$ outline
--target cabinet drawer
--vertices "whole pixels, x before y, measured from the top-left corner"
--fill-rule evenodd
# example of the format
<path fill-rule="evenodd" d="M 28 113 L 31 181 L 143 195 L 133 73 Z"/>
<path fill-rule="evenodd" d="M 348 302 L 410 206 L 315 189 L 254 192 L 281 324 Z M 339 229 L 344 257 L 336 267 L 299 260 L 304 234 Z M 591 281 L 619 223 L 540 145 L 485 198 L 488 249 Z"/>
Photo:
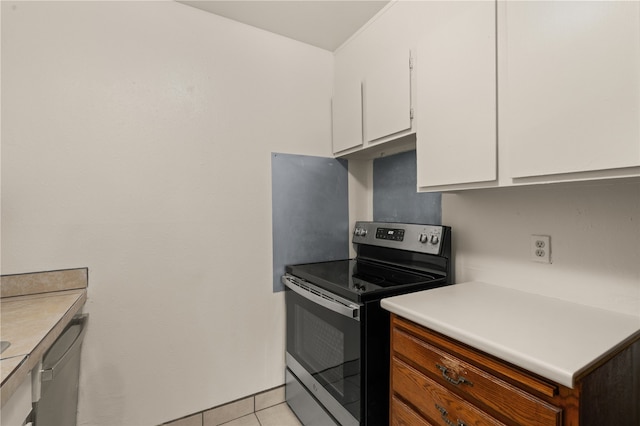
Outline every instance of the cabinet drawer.
<path fill-rule="evenodd" d="M 512 385 L 497 377 L 411 335 L 394 327 L 393 332 L 393 351 L 397 354 L 413 363 L 437 382 L 452 389 L 463 398 L 477 401 L 489 407 L 514 422 L 531 426 L 553 426 L 560 425 L 562 410 Z"/>
<path fill-rule="evenodd" d="M 454 425 L 497 426 L 505 426 L 503 423 L 494 418 L 475 407 L 441 385 L 432 380 L 399 359 L 394 357 L 392 361 L 393 392 L 413 406 L 422 414 L 437 424 Z"/>
<path fill-rule="evenodd" d="M 397 398 L 394 395 L 391 400 L 391 417 L 390 426 L 434 426 Z"/>

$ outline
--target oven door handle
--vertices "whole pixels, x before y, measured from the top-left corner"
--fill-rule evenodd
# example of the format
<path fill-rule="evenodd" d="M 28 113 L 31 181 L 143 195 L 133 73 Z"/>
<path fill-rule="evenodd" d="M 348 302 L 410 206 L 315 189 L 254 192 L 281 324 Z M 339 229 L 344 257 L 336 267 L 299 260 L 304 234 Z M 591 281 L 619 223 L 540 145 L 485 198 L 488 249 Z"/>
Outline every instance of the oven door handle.
<path fill-rule="evenodd" d="M 302 297 L 310 301 L 351 319 L 359 321 L 359 315 L 360 307 L 355 305 L 348 306 L 334 300 L 320 296 L 296 284 L 290 277 L 282 276 L 281 279 L 284 285 Z"/>

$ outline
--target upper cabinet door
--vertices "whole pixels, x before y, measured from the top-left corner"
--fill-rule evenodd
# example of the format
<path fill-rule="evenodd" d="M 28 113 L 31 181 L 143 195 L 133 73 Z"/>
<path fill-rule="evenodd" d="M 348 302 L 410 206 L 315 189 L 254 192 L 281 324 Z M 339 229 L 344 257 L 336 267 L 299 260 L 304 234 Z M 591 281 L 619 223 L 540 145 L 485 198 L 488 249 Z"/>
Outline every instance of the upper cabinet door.
<path fill-rule="evenodd" d="M 377 56 L 373 64 L 368 68 L 364 82 L 365 126 L 365 137 L 368 142 L 374 142 L 379 139 L 404 131 L 411 129 L 411 76 L 410 57 L 411 53 L 409 49 L 396 49 Z"/>
<path fill-rule="evenodd" d="M 417 71 L 417 183 L 421 190 L 463 189 L 493 182 L 497 184 L 496 73 L 496 6 L 494 1 L 477 1 L 473 2 L 417 2 L 414 20 L 419 21 Z"/>
<path fill-rule="evenodd" d="M 504 2 L 504 23 L 501 27 L 501 44 L 504 48 L 505 71 L 500 77 L 500 90 L 504 91 L 500 109 L 501 139 L 510 149 L 510 177 L 519 178 L 640 166 L 640 1 L 567 1 L 521 2 Z"/>
<path fill-rule="evenodd" d="M 359 79 L 341 75 L 339 79 L 337 74 L 334 84 L 334 94 L 332 102 L 333 132 L 333 152 L 337 153 L 352 148 L 362 146 L 363 142 L 362 127 L 363 129 L 362 114 L 362 85 Z"/>

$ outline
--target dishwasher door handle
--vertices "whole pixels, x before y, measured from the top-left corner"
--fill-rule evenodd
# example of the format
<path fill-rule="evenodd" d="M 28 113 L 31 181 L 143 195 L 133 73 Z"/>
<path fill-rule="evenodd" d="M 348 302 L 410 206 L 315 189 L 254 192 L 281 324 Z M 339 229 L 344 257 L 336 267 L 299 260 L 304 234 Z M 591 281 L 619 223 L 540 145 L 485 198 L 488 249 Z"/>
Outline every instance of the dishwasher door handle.
<path fill-rule="evenodd" d="M 63 355 L 59 358 L 53 366 L 49 368 L 41 370 L 41 381 L 50 381 L 54 379 L 56 371 L 61 369 L 65 364 L 68 359 L 68 355 L 71 351 L 76 349 L 82 342 L 86 329 L 86 324 L 88 317 L 88 313 L 74 316 L 68 325 L 70 326 L 78 324 L 82 328 L 71 344 L 65 351 Z M 61 337 L 64 333 L 64 330 L 61 335 Z"/>
<path fill-rule="evenodd" d="M 360 307 L 346 300 L 342 300 L 338 297 L 322 290 L 306 282 L 297 282 L 298 280 L 292 276 L 284 275 L 281 279 L 284 285 L 302 297 L 312 302 L 322 306 L 332 311 L 359 322 L 360 318 Z"/>

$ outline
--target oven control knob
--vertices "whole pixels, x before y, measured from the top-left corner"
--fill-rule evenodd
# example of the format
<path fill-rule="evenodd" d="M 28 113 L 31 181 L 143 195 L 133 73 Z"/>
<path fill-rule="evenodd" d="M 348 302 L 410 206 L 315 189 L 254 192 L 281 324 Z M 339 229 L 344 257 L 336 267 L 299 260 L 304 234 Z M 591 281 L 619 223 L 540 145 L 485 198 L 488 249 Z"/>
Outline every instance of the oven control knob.
<path fill-rule="evenodd" d="M 420 233 L 419 239 L 420 243 L 422 243 L 424 244 L 428 242 L 428 235 L 424 233 L 422 233 L 421 235 Z"/>
<path fill-rule="evenodd" d="M 366 236 L 367 232 L 365 228 L 356 228 L 354 232 L 355 235 L 358 236 L 362 237 Z"/>
<path fill-rule="evenodd" d="M 434 244 L 438 244 L 439 240 L 438 236 L 436 235 L 431 235 L 430 242 L 430 243 L 436 245 Z"/>

